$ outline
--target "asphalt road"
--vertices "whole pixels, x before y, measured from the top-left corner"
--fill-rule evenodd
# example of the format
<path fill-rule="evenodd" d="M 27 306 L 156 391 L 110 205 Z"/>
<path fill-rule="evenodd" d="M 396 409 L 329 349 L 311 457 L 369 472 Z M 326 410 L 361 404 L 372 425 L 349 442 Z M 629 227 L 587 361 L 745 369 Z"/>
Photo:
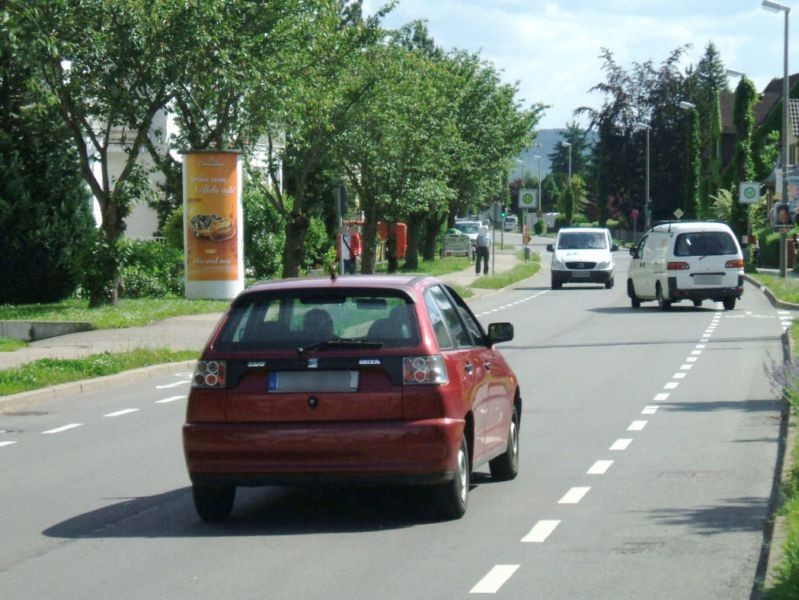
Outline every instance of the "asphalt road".
<path fill-rule="evenodd" d="M 141 384 L 65 398 L 0 418 L 3 440 L 16 443 L 0 446 L 0 596 L 7 598 L 459 598 L 481 593 L 507 598 L 749 598 L 754 584 L 777 457 L 782 413 L 764 369 L 781 357 L 780 335 L 788 317 L 772 307 L 760 292 L 750 286 L 735 311 L 677 305 L 664 314 L 651 302 L 633 311 L 624 293 L 625 254 L 620 253 L 616 288 L 567 286 L 552 292 L 546 272 L 523 284 L 472 303 L 482 322 L 513 321 L 517 338 L 503 347 L 522 384 L 521 474 L 514 482 L 493 483 L 484 470 L 476 475 L 467 516 L 455 522 L 435 522 L 423 495 L 400 489 L 349 490 L 273 488 L 240 490 L 231 521 L 220 525 L 203 524 L 194 512 L 179 440 L 190 374 L 177 373 Z"/>

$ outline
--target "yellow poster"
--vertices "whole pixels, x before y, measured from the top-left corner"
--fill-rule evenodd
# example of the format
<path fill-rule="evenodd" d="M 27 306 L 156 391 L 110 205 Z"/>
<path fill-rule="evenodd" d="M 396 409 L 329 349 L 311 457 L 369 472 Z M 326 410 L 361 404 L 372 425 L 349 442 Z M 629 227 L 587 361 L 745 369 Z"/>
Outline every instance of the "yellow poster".
<path fill-rule="evenodd" d="M 237 280 L 239 270 L 238 241 L 238 183 L 237 153 L 189 153 L 184 156 L 184 186 L 186 214 L 184 218 L 187 259 L 187 281 L 214 281 Z"/>

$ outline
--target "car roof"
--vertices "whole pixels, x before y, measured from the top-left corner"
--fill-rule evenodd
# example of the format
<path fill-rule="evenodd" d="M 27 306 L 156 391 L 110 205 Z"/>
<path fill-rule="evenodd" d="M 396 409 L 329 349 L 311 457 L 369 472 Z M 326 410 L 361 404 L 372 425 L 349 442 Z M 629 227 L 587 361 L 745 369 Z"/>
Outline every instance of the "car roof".
<path fill-rule="evenodd" d="M 240 296 L 252 293 L 305 289 L 325 289 L 356 288 L 373 289 L 378 288 L 409 291 L 414 290 L 421 290 L 437 283 L 441 284 L 445 283 L 438 278 L 428 275 L 415 275 L 361 275 L 311 278 L 290 278 L 264 281 L 257 283 L 243 291 Z"/>
<path fill-rule="evenodd" d="M 731 232 L 730 228 L 726 223 L 711 221 L 683 221 L 679 222 L 660 223 L 654 226 L 651 231 L 660 232 L 676 233 L 710 231 L 720 231 Z"/>
<path fill-rule="evenodd" d="M 596 233 L 604 233 L 610 231 L 606 228 L 579 227 L 574 227 L 570 228 L 561 228 L 558 233 L 577 233 L 581 232 Z"/>

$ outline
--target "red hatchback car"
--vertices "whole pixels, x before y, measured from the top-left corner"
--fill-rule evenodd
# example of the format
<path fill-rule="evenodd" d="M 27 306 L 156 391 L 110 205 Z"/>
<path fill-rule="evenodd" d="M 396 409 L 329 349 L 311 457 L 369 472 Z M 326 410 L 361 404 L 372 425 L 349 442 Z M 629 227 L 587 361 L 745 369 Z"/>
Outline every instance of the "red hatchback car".
<path fill-rule="evenodd" d="M 518 439 L 522 403 L 517 379 L 495 344 L 513 339 L 511 323 L 492 323 L 486 333 L 463 300 L 443 282 L 430 276 L 362 276 L 325 279 L 292 279 L 259 284 L 239 294 L 218 324 L 197 364 L 188 401 L 187 418 L 183 430 L 184 450 L 197 511 L 203 520 L 222 520 L 231 513 L 237 486 L 285 484 L 431 485 L 440 517 L 457 519 L 465 513 L 471 470 L 488 462 L 493 479 L 514 479 L 518 470 Z"/>

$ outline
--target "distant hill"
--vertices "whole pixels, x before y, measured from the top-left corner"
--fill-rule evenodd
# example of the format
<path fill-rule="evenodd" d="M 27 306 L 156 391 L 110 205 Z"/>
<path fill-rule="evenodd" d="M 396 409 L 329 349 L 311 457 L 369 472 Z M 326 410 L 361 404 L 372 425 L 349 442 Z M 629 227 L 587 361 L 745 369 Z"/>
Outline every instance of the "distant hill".
<path fill-rule="evenodd" d="M 542 156 L 541 170 L 542 178 L 544 178 L 550 173 L 550 166 L 549 155 L 562 140 L 562 134 L 566 129 L 561 128 L 559 129 L 543 129 L 538 131 L 533 147 L 527 148 L 522 152 L 521 157 L 524 162 L 524 171 L 526 175 L 537 177 L 539 167 L 538 160 L 532 156 Z M 509 176 L 514 179 L 519 177 L 519 166 L 517 163 Z M 540 148 L 534 146 L 541 144 Z"/>

